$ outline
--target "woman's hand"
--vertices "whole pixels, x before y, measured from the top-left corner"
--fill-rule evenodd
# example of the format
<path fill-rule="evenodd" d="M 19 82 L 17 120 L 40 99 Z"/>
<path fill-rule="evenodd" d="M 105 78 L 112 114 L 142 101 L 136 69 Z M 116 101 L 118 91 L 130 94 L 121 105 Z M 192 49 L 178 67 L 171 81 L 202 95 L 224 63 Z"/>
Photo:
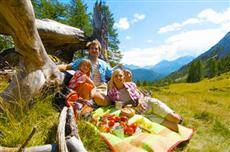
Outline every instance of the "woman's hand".
<path fill-rule="evenodd" d="M 148 106 L 146 102 L 143 101 L 138 104 L 138 109 L 143 112 L 148 108 Z"/>

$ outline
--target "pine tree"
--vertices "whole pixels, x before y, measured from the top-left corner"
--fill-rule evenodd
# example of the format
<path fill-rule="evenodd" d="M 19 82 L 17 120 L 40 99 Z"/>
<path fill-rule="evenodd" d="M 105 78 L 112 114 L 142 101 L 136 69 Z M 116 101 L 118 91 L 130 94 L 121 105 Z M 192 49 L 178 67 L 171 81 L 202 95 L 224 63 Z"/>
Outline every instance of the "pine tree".
<path fill-rule="evenodd" d="M 143 83 L 143 86 L 147 86 L 147 82 L 146 79 Z"/>
<path fill-rule="evenodd" d="M 50 1 L 44 0 L 32 0 L 32 2 L 34 9 L 36 18 L 40 19 L 44 19 L 46 18 L 54 20 L 59 22 L 66 23 L 67 17 L 67 13 L 66 8 L 67 10 L 67 5 L 61 3 L 57 0 L 48 0 Z"/>
<path fill-rule="evenodd" d="M 138 87 L 141 86 L 141 81 L 139 80 L 137 80 L 136 84 Z"/>
<path fill-rule="evenodd" d="M 90 22 L 90 14 L 87 14 L 87 5 L 83 4 L 84 3 L 80 0 L 71 0 L 69 7 L 68 24 L 75 27 L 79 28 L 84 31 L 85 35 L 87 36 L 91 36 L 92 34 L 92 26 Z"/>
<path fill-rule="evenodd" d="M 218 73 L 217 61 L 213 59 L 210 59 L 208 65 L 208 70 L 209 68 L 208 73 L 208 77 L 211 78 L 215 77 Z"/>
<path fill-rule="evenodd" d="M 190 66 L 187 79 L 187 82 L 191 83 L 192 82 L 199 82 L 202 78 L 202 65 L 200 60 L 193 62 L 192 63 Z"/>
<path fill-rule="evenodd" d="M 195 82 L 198 82 L 202 80 L 203 73 L 202 68 L 202 64 L 200 60 L 198 60 L 196 64 L 196 77 Z"/>
<path fill-rule="evenodd" d="M 219 74 L 230 71 L 230 53 L 227 57 L 223 58 L 222 59 L 218 61 L 217 65 L 218 69 L 218 74 Z"/>

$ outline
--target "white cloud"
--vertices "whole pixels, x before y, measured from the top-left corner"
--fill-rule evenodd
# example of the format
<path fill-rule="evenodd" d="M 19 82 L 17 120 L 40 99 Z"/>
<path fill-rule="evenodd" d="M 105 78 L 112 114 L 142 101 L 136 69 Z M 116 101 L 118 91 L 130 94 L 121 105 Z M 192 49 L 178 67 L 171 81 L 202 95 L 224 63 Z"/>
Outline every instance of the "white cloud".
<path fill-rule="evenodd" d="M 198 14 L 198 17 L 206 21 L 214 24 L 218 24 L 223 26 L 223 28 L 226 28 L 224 29 L 229 30 L 230 28 L 225 26 L 230 24 L 230 6 L 228 9 L 223 12 L 217 12 L 211 9 L 207 9 L 202 11 L 202 12 Z"/>
<path fill-rule="evenodd" d="M 125 38 L 126 40 L 130 40 L 132 38 L 130 36 L 126 36 Z"/>
<path fill-rule="evenodd" d="M 116 28 L 125 30 L 129 29 L 130 25 L 127 18 L 126 17 L 120 18 L 117 24 L 116 22 L 114 25 Z"/>
<path fill-rule="evenodd" d="M 147 40 L 147 43 L 152 43 L 154 41 L 152 40 Z"/>
<path fill-rule="evenodd" d="M 163 33 L 167 32 L 174 31 L 182 29 L 182 27 L 186 26 L 187 25 L 196 24 L 202 22 L 202 21 L 196 18 L 190 18 L 181 23 L 174 23 L 170 25 L 164 26 L 166 27 L 161 27 L 158 32 L 159 33 Z"/>
<path fill-rule="evenodd" d="M 131 23 L 135 23 L 144 19 L 145 17 L 145 15 L 143 14 L 135 13 L 134 16 L 134 18 Z"/>
<path fill-rule="evenodd" d="M 132 64 L 140 66 L 153 65 L 157 63 L 163 59 L 169 60 L 173 60 L 179 57 L 188 55 L 197 56 L 211 48 L 214 44 L 215 45 L 226 33 L 227 32 L 220 29 L 208 29 L 204 30 L 197 30 L 186 32 L 180 33 L 172 36 L 165 40 L 165 42 L 161 45 L 156 47 L 150 48 L 144 48 L 142 49 L 138 48 L 134 48 L 124 52 L 122 52 L 124 56 L 122 60 L 122 62 L 128 64 Z"/>
<path fill-rule="evenodd" d="M 131 23 L 132 24 L 133 24 L 142 20 L 145 18 L 145 15 L 143 14 L 136 13 L 132 16 L 134 17 L 131 22 L 129 23 L 129 21 L 127 17 L 123 17 L 119 19 L 120 20 L 113 25 L 116 27 L 116 28 L 126 30 L 130 28 L 130 24 Z"/>
<path fill-rule="evenodd" d="M 160 45 L 155 47 L 149 48 L 133 48 L 122 52 L 124 56 L 122 62 L 126 64 L 132 64 L 140 66 L 153 65 L 164 59 L 169 60 L 173 60 L 179 57 L 189 55 L 193 56 L 197 56 L 201 54 L 209 49 L 217 43 L 222 38 L 223 38 L 226 33 L 230 31 L 230 8 L 229 8 L 222 12 L 217 12 L 211 9 L 207 9 L 202 11 L 198 14 L 196 18 L 190 18 L 180 23 L 174 23 L 161 28 L 158 33 L 161 33 L 171 31 L 179 30 L 183 28 L 188 25 L 194 25 L 199 24 L 197 30 L 193 30 L 182 32 L 175 34 L 169 37 Z M 205 25 L 204 27 L 201 23 L 205 23 L 217 25 L 217 28 L 204 29 Z M 203 29 L 198 30 L 199 27 L 203 28 Z"/>
<path fill-rule="evenodd" d="M 202 11 L 198 14 L 196 18 L 190 18 L 186 20 L 181 23 L 174 23 L 160 28 L 158 32 L 159 33 L 163 33 L 168 32 L 175 31 L 179 30 L 188 25 L 193 25 L 207 22 L 210 23 L 217 24 L 223 26 L 228 29 L 230 29 L 230 26 L 229 28 L 225 25 L 229 25 L 230 21 L 230 8 L 229 8 L 222 12 L 217 12 L 212 9 L 206 9 Z"/>

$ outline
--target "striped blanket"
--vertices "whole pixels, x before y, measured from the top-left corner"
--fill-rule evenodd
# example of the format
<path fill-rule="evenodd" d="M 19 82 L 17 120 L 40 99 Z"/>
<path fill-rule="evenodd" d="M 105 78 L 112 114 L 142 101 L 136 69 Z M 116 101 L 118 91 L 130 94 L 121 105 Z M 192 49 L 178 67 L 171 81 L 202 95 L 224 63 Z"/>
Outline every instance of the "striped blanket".
<path fill-rule="evenodd" d="M 131 136 L 127 136 L 121 133 L 121 132 L 116 134 L 106 131 L 100 131 L 101 134 L 105 141 L 109 146 L 113 152 L 153 152 L 151 151 L 160 152 L 167 152 L 171 151 L 177 146 L 181 143 L 188 140 L 190 140 L 195 130 L 179 125 L 179 132 L 175 132 L 161 125 L 151 121 L 148 119 L 140 115 L 136 114 L 128 120 L 128 124 L 137 123 L 138 121 L 138 126 L 142 128 Z M 112 107 L 102 107 L 104 108 L 100 108 L 93 112 L 93 118 L 94 120 L 100 118 L 101 116 L 110 114 L 115 115 L 119 115 L 120 111 L 121 110 L 116 110 Z M 143 129 L 144 127 L 146 131 L 139 131 Z"/>

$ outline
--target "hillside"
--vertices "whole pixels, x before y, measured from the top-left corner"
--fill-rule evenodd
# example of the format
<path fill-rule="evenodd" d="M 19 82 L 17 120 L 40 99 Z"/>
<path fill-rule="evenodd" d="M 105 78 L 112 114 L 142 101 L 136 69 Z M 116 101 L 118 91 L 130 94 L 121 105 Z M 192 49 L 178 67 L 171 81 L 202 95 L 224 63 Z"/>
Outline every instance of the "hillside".
<path fill-rule="evenodd" d="M 189 67 L 190 66 L 192 62 L 199 60 L 201 60 L 203 64 L 203 70 L 205 71 L 204 75 L 207 75 L 208 67 L 209 69 L 208 64 L 209 60 L 212 59 L 216 61 L 219 61 L 225 58 L 230 55 L 230 32 L 228 32 L 221 40 L 207 51 L 202 54 L 196 58 L 191 62 L 186 65 L 182 67 L 177 71 L 174 72 L 165 78 L 160 81 L 166 81 L 167 79 L 171 79 L 175 81 L 184 81 L 186 78 L 188 73 Z"/>
<path fill-rule="evenodd" d="M 230 113 L 229 114 L 230 106 L 230 72 L 217 77 L 210 79 L 205 79 L 199 83 L 195 83 L 191 84 L 187 83 L 174 84 L 167 86 L 159 88 L 152 88 L 152 92 L 153 96 L 158 98 L 166 103 L 171 107 L 177 112 L 183 116 L 184 120 L 184 125 L 195 129 L 195 133 L 193 137 L 186 147 L 176 150 L 178 151 L 209 152 L 211 151 L 216 152 L 226 152 L 230 151 Z"/>

